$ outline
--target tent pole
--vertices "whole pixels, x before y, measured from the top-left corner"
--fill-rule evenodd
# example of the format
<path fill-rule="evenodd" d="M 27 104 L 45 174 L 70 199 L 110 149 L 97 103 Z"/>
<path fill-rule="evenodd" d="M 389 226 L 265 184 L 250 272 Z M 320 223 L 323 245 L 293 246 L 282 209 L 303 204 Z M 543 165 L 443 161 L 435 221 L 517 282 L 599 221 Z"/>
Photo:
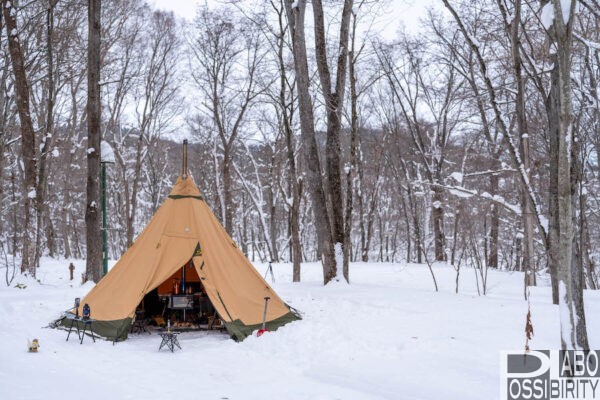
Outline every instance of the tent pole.
<path fill-rule="evenodd" d="M 184 139 L 183 142 L 183 151 L 182 170 L 182 178 L 185 179 L 187 178 L 187 146 L 188 142 L 187 139 Z"/>
<path fill-rule="evenodd" d="M 103 259 L 103 265 L 102 276 L 106 275 L 108 271 L 108 258 L 107 235 L 107 226 L 106 203 L 106 162 L 101 162 L 101 169 L 102 191 L 102 237 Z"/>

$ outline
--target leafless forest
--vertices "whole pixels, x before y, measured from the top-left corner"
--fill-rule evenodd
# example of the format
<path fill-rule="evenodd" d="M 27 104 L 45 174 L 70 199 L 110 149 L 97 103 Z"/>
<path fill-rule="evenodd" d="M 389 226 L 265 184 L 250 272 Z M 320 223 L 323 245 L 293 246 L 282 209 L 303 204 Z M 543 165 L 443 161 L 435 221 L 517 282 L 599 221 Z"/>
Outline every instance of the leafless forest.
<path fill-rule="evenodd" d="M 181 168 L 181 138 L 190 140 L 190 171 L 216 215 L 251 260 L 294 261 L 294 280 L 300 280 L 300 261 L 322 260 L 325 283 L 342 275 L 352 281 L 348 261 L 446 262 L 456 269 L 475 268 L 483 279 L 488 268 L 525 272 L 525 286 L 551 278 L 555 304 L 563 281 L 568 294 L 562 294 L 575 313 L 582 314 L 582 288 L 597 289 L 600 234 L 600 93 L 600 2 L 596 0 L 563 1 L 555 0 L 446 0 L 428 13 L 417 32 L 400 32 L 391 40 L 380 36 L 377 21 L 391 3 L 374 1 L 268 0 L 199 8 L 193 22 L 187 22 L 138 0 L 101 1 L 100 42 L 91 41 L 92 1 L 61 0 L 1 1 L 0 36 L 0 254 L 3 263 L 34 275 L 41 256 L 85 258 L 92 249 L 86 243 L 86 224 L 99 233 L 99 200 L 99 143 L 88 142 L 89 130 L 111 146 L 116 163 L 107 165 L 109 257 L 117 259 L 132 243 L 167 195 Z M 94 72 L 88 68 L 94 48 L 99 56 L 99 119 L 90 102 Z M 576 341 L 584 348 L 583 333 Z"/>

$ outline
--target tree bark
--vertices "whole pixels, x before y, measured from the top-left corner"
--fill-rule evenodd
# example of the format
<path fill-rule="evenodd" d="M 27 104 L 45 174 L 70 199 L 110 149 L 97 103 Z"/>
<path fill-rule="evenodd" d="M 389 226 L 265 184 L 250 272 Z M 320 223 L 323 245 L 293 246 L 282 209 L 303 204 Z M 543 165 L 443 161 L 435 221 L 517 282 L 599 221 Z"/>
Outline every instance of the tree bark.
<path fill-rule="evenodd" d="M 100 210 L 100 168 L 101 116 L 100 79 L 100 60 L 101 8 L 101 0 L 88 0 L 88 52 L 87 65 L 88 69 L 87 82 L 88 93 L 87 100 L 87 171 L 85 224 L 86 222 L 86 279 L 98 282 L 102 275 L 102 239 L 100 223 L 101 219 Z"/>
<path fill-rule="evenodd" d="M 553 304 L 559 304 L 558 279 L 559 260 L 558 255 L 559 225 L 558 216 L 558 140 L 560 132 L 559 121 L 559 112 L 560 108 L 558 82 L 558 61 L 554 58 L 554 67 L 551 74 L 551 81 L 550 90 L 546 104 L 546 111 L 548 119 L 549 130 L 548 134 L 549 140 L 549 172 L 548 195 L 549 220 L 547 245 L 548 263 L 551 278 L 552 296 Z"/>
<path fill-rule="evenodd" d="M 53 230 L 48 225 L 51 224 L 50 217 L 44 215 L 47 209 L 44 203 L 47 189 L 47 181 L 48 154 L 53 143 L 54 107 L 55 100 L 54 98 L 55 86 L 53 70 L 54 66 L 53 34 L 54 28 L 54 8 L 59 0 L 50 0 L 46 12 L 47 44 L 46 55 L 48 66 L 47 77 L 48 81 L 46 119 L 45 135 L 42 139 L 42 144 L 39 159 L 38 179 L 36 187 L 36 196 L 35 200 L 36 216 L 36 227 L 34 264 L 39 267 L 39 260 L 41 256 L 41 246 L 43 219 L 47 219 L 47 232 L 49 233 Z M 46 235 L 48 249 L 51 257 L 53 256 L 53 239 L 51 235 Z"/>
<path fill-rule="evenodd" d="M 316 61 L 321 83 L 321 88 L 326 108 L 327 124 L 326 163 L 328 194 L 326 198 L 330 200 L 329 210 L 331 210 L 330 218 L 336 263 L 342 260 L 343 270 L 348 270 L 348 261 L 347 252 L 343 249 L 346 242 L 344 238 L 345 234 L 343 205 L 341 170 L 341 149 L 340 144 L 341 124 L 348 59 L 348 49 L 349 27 L 353 1 L 345 0 L 341 18 L 335 86 L 332 85 L 327 56 L 327 46 L 325 36 L 325 29 L 322 0 L 313 0 L 314 28 Z M 341 260 L 337 260 L 339 256 L 343 256 Z M 341 266 L 336 265 L 336 270 Z"/>
<path fill-rule="evenodd" d="M 286 143 L 286 153 L 288 161 L 288 165 L 289 187 L 292 193 L 292 203 L 289 212 L 290 214 L 289 227 L 291 239 L 291 257 L 293 265 L 293 282 L 300 282 L 301 278 L 301 270 L 302 252 L 300 234 L 300 211 L 301 189 L 301 181 L 299 181 L 296 164 L 294 134 L 291 125 L 294 110 L 293 89 L 290 89 L 292 97 L 289 106 L 286 97 L 286 64 L 283 56 L 285 31 L 282 12 L 277 9 L 279 20 L 279 34 L 277 42 L 278 46 L 278 58 L 280 74 L 279 99 L 279 107 L 281 108 L 283 127 Z"/>
<path fill-rule="evenodd" d="M 21 139 L 21 154 L 24 166 L 25 177 L 22 188 L 24 207 L 24 222 L 23 231 L 21 272 L 28 272 L 35 277 L 36 267 L 35 256 L 37 252 L 35 239 L 37 230 L 36 223 L 36 210 L 35 205 L 37 178 L 37 169 L 35 135 L 30 110 L 30 90 L 26 75 L 24 58 L 18 35 L 15 5 L 9 0 L 2 0 L 2 7 L 8 39 L 8 43 L 15 81 L 16 102 L 20 121 Z"/>
<path fill-rule="evenodd" d="M 306 5 L 306 0 L 298 0 L 297 7 L 292 7 L 292 1 L 286 0 L 285 5 L 292 36 L 294 63 L 296 74 L 296 85 L 298 92 L 298 100 L 300 116 L 301 133 L 307 176 L 307 182 L 311 196 L 317 236 L 321 252 L 321 258 L 323 266 L 323 280 L 325 285 L 331 281 L 337 274 L 330 220 L 328 215 L 317 144 L 315 134 L 312 102 L 309 91 L 310 79 L 308 68 L 304 26 L 304 21 Z"/>
<path fill-rule="evenodd" d="M 573 224 L 571 169 L 572 146 L 574 142 L 572 91 L 570 74 L 571 70 L 572 36 L 572 31 L 576 1 L 571 2 L 571 6 L 568 14 L 569 18 L 565 23 L 563 16 L 560 0 L 552 0 L 552 5 L 555 17 L 552 25 L 551 39 L 556 47 L 555 68 L 557 68 L 558 84 L 555 92 L 558 96 L 559 111 L 558 136 L 557 173 L 557 208 L 556 213 L 558 225 L 557 249 L 559 298 L 561 329 L 561 346 L 563 350 L 570 349 L 589 349 L 582 296 L 582 286 L 578 283 L 580 279 L 573 262 L 573 241 L 574 237 Z"/>
<path fill-rule="evenodd" d="M 356 82 L 355 63 L 356 65 L 355 50 L 356 26 L 357 25 L 356 16 L 352 11 L 353 19 L 351 47 L 348 56 L 350 87 L 351 115 L 351 128 L 349 166 L 346 171 L 346 199 L 344 221 L 344 245 L 343 274 L 347 282 L 349 282 L 349 265 L 351 254 L 351 236 L 353 220 L 352 218 L 353 212 L 354 179 L 357 161 L 358 113 L 357 104 L 358 96 Z"/>
<path fill-rule="evenodd" d="M 443 196 L 443 189 L 437 185 L 432 187 L 433 194 L 432 201 L 432 214 L 434 234 L 435 261 L 446 261 L 445 246 L 444 221 L 444 210 L 442 206 Z M 441 183 L 441 180 L 437 181 Z"/>
<path fill-rule="evenodd" d="M 525 85 L 522 73 L 522 63 L 520 50 L 521 46 L 519 34 L 519 30 L 521 22 L 521 0 L 516 0 L 513 19 L 510 25 L 512 59 L 517 88 L 516 99 L 516 112 L 517 128 L 520 146 L 520 157 L 523 164 L 517 167 L 525 169 L 524 173 L 530 182 L 530 169 L 529 140 L 528 136 L 525 109 Z M 532 217 L 534 212 L 531 202 L 525 188 L 521 188 L 520 192 L 524 235 L 523 242 L 524 297 L 526 298 L 527 294 L 527 286 L 536 286 L 536 280 L 534 258 L 534 249 L 533 245 L 534 237 L 534 226 Z"/>
<path fill-rule="evenodd" d="M 489 253 L 488 258 L 488 266 L 492 268 L 498 268 L 498 252 L 499 230 L 499 207 L 495 204 L 491 204 L 490 229 L 489 235 L 490 239 Z M 494 197 L 497 193 L 498 189 L 498 176 L 495 174 L 493 174 L 490 179 L 490 194 Z"/>

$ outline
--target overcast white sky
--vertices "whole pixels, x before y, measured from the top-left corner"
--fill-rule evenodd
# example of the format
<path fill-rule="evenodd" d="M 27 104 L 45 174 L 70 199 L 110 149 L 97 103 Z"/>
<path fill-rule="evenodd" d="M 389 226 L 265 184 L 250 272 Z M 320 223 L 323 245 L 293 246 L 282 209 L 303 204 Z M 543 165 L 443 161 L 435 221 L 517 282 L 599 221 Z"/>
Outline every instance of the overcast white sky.
<path fill-rule="evenodd" d="M 376 30 L 381 31 L 382 35 L 387 38 L 394 37 L 398 29 L 403 25 L 408 31 L 413 31 L 417 29 L 419 19 L 425 16 L 427 7 L 440 3 L 433 0 L 383 0 L 386 9 L 378 19 Z M 170 10 L 174 11 L 177 16 L 191 20 L 194 16 L 198 5 L 201 4 L 217 5 L 225 2 L 222 0 L 150 0 L 158 9 Z"/>

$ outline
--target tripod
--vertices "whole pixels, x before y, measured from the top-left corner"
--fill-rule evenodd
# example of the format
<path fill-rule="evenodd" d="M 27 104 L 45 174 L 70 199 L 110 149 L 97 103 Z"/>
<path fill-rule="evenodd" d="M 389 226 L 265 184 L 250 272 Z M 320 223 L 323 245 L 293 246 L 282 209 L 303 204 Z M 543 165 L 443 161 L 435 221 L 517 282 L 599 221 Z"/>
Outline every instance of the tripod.
<path fill-rule="evenodd" d="M 267 276 L 267 274 L 270 274 L 271 278 L 273 284 L 275 281 L 274 275 L 272 267 L 272 263 L 271 259 L 268 263 L 268 267 L 264 275 L 264 279 L 266 280 Z"/>

